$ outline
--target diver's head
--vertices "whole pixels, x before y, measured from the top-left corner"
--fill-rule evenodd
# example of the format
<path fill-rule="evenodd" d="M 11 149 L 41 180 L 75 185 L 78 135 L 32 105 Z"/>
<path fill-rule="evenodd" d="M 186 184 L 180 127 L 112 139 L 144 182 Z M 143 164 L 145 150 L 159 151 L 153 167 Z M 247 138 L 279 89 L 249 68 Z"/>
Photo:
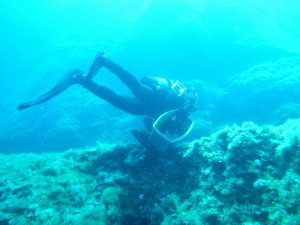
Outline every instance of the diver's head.
<path fill-rule="evenodd" d="M 198 100 L 198 96 L 197 92 L 196 92 L 194 87 L 189 87 L 185 89 L 185 98 L 186 102 L 188 102 L 194 105 L 195 104 L 196 104 Z"/>
<path fill-rule="evenodd" d="M 197 109 L 198 107 L 197 108 L 198 95 L 194 87 L 186 87 L 178 80 L 174 82 L 172 80 L 171 88 L 172 92 L 176 95 L 178 99 L 180 99 L 184 105 L 185 110 L 189 111 L 193 111 Z"/>
<path fill-rule="evenodd" d="M 171 88 L 176 95 L 179 96 L 183 96 L 185 100 L 186 101 L 191 102 L 193 104 L 197 102 L 197 94 L 194 87 L 186 87 L 178 80 L 174 82 L 172 80 L 172 83 Z"/>

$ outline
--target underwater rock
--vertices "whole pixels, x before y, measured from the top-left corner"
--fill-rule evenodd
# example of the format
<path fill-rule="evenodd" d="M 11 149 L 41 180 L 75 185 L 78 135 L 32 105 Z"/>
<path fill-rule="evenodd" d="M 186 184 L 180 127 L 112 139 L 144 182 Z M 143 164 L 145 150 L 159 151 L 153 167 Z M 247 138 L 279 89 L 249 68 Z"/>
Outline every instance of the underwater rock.
<path fill-rule="evenodd" d="M 0 224 L 126 224 L 130 225 L 147 224 L 213 224 L 284 224 L 295 225 L 300 223 L 300 192 L 300 120 L 291 120 L 281 126 L 259 126 L 250 121 L 239 125 L 227 126 L 209 136 L 162 151 L 155 149 L 149 149 L 136 145 L 123 146 L 99 144 L 92 148 L 70 150 L 62 153 L 0 155 Z"/>
<path fill-rule="evenodd" d="M 257 122 L 261 122 L 266 123 L 270 122 L 280 124 L 291 118 L 298 118 L 300 114 L 300 110 L 299 106 L 300 102 L 300 57 L 291 57 L 287 58 L 283 58 L 276 61 L 272 61 L 257 65 L 256 65 L 241 73 L 236 75 L 227 82 L 230 87 L 230 96 L 227 108 L 229 111 L 228 115 L 232 116 L 231 120 L 235 121 L 253 120 Z"/>

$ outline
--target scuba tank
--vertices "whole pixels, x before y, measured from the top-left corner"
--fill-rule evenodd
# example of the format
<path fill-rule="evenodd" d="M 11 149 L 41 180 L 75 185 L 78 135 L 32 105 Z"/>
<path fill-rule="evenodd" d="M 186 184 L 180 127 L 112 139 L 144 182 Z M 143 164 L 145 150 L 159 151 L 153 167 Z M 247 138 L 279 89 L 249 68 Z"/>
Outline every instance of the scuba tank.
<path fill-rule="evenodd" d="M 164 78 L 154 77 L 146 76 L 141 79 L 141 83 L 147 86 L 152 88 L 153 89 L 160 89 L 164 88 L 166 89 L 170 87 L 172 85 L 173 81 L 169 79 Z"/>
<path fill-rule="evenodd" d="M 182 83 L 178 80 L 174 81 L 170 79 L 163 78 L 157 77 L 152 77 L 148 76 L 142 78 L 141 83 L 156 90 L 163 89 L 168 90 L 168 91 L 172 90 L 172 93 L 176 94 L 177 96 L 181 96 L 185 91 L 186 89 Z"/>

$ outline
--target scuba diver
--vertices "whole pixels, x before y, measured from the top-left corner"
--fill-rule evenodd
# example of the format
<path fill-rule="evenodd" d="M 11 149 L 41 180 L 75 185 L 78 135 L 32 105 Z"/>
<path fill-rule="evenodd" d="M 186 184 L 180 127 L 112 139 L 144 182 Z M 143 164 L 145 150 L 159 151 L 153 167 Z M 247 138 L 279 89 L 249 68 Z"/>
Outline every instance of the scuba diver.
<path fill-rule="evenodd" d="M 77 69 L 72 70 L 64 75 L 58 83 L 53 88 L 36 99 L 35 100 L 23 103 L 18 106 L 18 110 L 23 110 L 32 106 L 40 104 L 51 99 L 65 90 L 72 85 L 79 84 L 100 98 L 108 102 L 117 108 L 134 115 L 145 115 L 144 123 L 149 131 L 153 123 L 160 115 L 170 110 L 178 109 L 177 112 L 178 121 L 179 121 L 188 116 L 191 111 L 195 110 L 195 105 L 197 101 L 197 95 L 193 87 L 187 88 L 179 81 L 174 81 L 166 78 L 148 77 L 143 77 L 140 81 L 128 71 L 114 62 L 103 54 L 105 53 L 101 51 L 96 54 L 93 62 L 90 67 L 88 72 L 85 76 L 84 72 Z M 116 75 L 129 89 L 134 96 L 124 96 L 120 95 L 113 90 L 94 82 L 93 78 L 103 66 Z"/>

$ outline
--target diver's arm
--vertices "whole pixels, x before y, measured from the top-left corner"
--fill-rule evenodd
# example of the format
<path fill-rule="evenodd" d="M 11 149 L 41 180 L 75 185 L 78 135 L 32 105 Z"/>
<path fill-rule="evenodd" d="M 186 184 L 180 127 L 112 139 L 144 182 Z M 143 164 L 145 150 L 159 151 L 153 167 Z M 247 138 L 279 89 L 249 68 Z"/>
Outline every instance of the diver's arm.
<path fill-rule="evenodd" d="M 185 101 L 182 107 L 178 108 L 177 113 L 176 111 L 176 116 L 179 118 L 187 118 L 191 112 L 196 111 L 197 109 L 196 105 L 197 103 L 197 95 L 193 88 L 189 88 L 191 89 L 187 89 L 186 92 L 190 92 L 191 93 L 186 93 L 185 100 Z"/>

